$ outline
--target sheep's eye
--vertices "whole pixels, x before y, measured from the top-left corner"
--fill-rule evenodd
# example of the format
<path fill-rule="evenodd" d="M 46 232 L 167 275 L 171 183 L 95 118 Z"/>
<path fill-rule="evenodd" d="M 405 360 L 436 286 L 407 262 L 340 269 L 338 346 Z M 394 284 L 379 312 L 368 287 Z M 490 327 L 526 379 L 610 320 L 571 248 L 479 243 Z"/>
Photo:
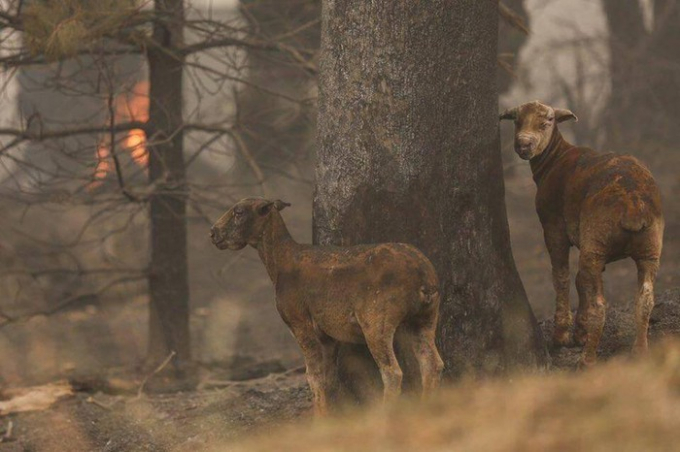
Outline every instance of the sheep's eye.
<path fill-rule="evenodd" d="M 540 130 L 545 130 L 550 126 L 550 122 L 544 122 L 546 123 L 542 123 L 540 127 L 542 129 Z M 548 121 L 550 121 L 549 119 Z"/>

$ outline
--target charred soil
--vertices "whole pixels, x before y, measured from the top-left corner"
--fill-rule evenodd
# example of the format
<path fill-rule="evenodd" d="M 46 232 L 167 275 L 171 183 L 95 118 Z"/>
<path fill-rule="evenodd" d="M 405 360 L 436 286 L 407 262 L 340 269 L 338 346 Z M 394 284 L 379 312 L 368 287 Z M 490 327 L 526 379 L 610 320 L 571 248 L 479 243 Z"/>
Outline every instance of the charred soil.
<path fill-rule="evenodd" d="M 243 362 L 246 368 L 235 371 L 215 368 L 201 370 L 198 390 L 168 394 L 136 394 L 135 384 L 130 384 L 127 391 L 120 385 L 81 385 L 75 396 L 59 401 L 47 410 L 14 414 L 0 418 L 5 431 L 0 447 L 0 451 L 174 451 L 229 450 L 240 447 L 267 450 L 281 434 L 283 444 L 295 433 L 308 436 L 318 450 L 343 450 L 335 435 L 338 428 L 357 428 L 357 437 L 362 439 L 365 430 L 357 420 L 370 416 L 371 422 L 383 415 L 359 413 L 312 429 L 305 420 L 311 420 L 311 397 L 301 368 L 284 371 L 272 364 Z M 585 373 L 572 372 L 581 350 L 577 348 L 552 349 L 553 369 L 548 375 L 493 379 L 489 381 L 459 383 L 468 389 L 454 387 L 445 390 L 444 397 L 460 402 L 461 392 L 471 391 L 475 397 L 506 390 L 533 391 L 558 390 L 569 400 L 553 400 L 518 409 L 528 417 L 537 416 L 537 410 L 562 410 L 557 404 L 564 402 L 566 407 L 581 404 L 583 410 L 592 410 L 596 401 L 605 414 L 619 396 L 622 400 L 631 395 L 616 392 L 617 383 L 599 385 L 602 394 L 593 389 L 585 395 L 564 395 L 576 391 L 587 381 L 616 379 L 622 365 L 627 367 L 626 372 L 652 372 L 651 366 L 671 367 L 676 387 L 680 374 L 680 345 L 658 347 L 668 338 L 680 335 L 680 288 L 659 294 L 651 323 L 651 343 L 664 351 L 653 351 L 650 358 L 631 363 L 626 357 L 633 341 L 632 311 L 615 307 L 610 308 L 600 351 L 602 362 L 616 356 L 613 363 L 604 363 Z M 386 419 L 381 418 L 387 433 L 392 426 L 407 434 L 412 427 L 414 436 L 421 428 L 402 410 Z M 469 435 L 449 431 L 451 444 L 469 445 Z M 502 407 L 487 407 L 489 420 L 502 415 Z M 552 322 L 544 321 L 541 325 L 546 338 L 551 336 Z M 433 437 L 432 448 L 441 447 L 443 431 Z M 401 450 L 399 444 L 386 444 L 387 450 Z M 557 444 L 555 438 L 543 438 L 544 444 Z M 434 415 L 443 407 L 425 407 Z M 644 411 L 655 411 L 655 406 L 647 406 Z M 659 371 L 659 378 L 671 378 Z M 460 410 L 465 408 L 458 406 L 447 410 Z M 541 399 L 527 395 L 532 401 Z"/>

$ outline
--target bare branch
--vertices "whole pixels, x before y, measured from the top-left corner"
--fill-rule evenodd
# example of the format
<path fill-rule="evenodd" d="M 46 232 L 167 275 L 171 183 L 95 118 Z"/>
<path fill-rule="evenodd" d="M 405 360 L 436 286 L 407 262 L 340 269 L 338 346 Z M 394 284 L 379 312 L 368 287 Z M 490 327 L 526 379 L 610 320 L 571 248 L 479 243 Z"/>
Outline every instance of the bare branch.
<path fill-rule="evenodd" d="M 23 322 L 39 316 L 50 316 L 66 310 L 81 302 L 85 299 L 96 298 L 113 287 L 120 284 L 145 280 L 148 276 L 146 273 L 141 275 L 122 277 L 109 282 L 94 293 L 80 295 L 67 298 L 55 306 L 50 308 L 22 315 L 14 316 L 10 315 L 3 311 L 0 311 L 0 318 L 5 319 L 0 324 L 0 328 L 12 323 Z"/>
<path fill-rule="evenodd" d="M 4 135 L 13 136 L 26 141 L 41 141 L 49 139 L 65 138 L 77 135 L 104 133 L 109 133 L 112 129 L 110 126 L 85 126 L 81 127 L 60 130 L 48 131 L 42 130 L 38 132 L 32 132 L 24 129 L 8 128 L 0 128 L 0 135 Z M 147 126 L 146 122 L 136 121 L 131 121 L 123 123 L 116 123 L 113 127 L 113 132 L 120 132 L 129 131 L 135 129 L 139 129 L 146 130 Z"/>
<path fill-rule="evenodd" d="M 508 24 L 529 36 L 530 31 L 526 25 L 524 19 L 502 2 L 502 0 L 499 0 L 499 12 L 502 18 L 505 19 Z"/>

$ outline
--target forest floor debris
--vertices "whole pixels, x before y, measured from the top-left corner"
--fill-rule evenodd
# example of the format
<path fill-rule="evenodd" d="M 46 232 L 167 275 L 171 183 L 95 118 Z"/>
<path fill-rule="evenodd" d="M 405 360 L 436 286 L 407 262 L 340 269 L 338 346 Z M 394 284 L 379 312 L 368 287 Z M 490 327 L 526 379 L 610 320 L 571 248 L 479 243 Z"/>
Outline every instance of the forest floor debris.
<path fill-rule="evenodd" d="M 199 390 L 169 394 L 137 394 L 138 385 L 130 384 L 122 391 L 102 391 L 104 386 L 80 387 L 75 396 L 61 400 L 46 410 L 13 414 L 0 418 L 0 431 L 11 432 L 7 441 L 0 442 L 0 452 L 19 451 L 122 451 L 323 450 L 389 450 L 439 450 L 443 448 L 459 450 L 612 450 L 667 450 L 668 444 L 680 440 L 680 342 L 668 339 L 680 335 L 680 288 L 660 294 L 652 318 L 650 334 L 654 348 L 647 358 L 632 360 L 627 356 L 632 340 L 632 310 L 610 309 L 600 355 L 603 359 L 614 358 L 585 372 L 571 372 L 579 356 L 579 348 L 553 350 L 553 372 L 547 375 L 532 375 L 476 381 L 464 381 L 444 390 L 437 398 L 423 405 L 406 400 L 393 410 L 372 410 L 319 423 L 311 423 L 311 397 L 301 368 L 281 372 L 277 366 L 265 366 L 275 372 L 258 378 L 236 380 L 214 368 L 210 369 Z M 552 326 L 549 320 L 541 323 L 545 336 L 550 337 Z"/>

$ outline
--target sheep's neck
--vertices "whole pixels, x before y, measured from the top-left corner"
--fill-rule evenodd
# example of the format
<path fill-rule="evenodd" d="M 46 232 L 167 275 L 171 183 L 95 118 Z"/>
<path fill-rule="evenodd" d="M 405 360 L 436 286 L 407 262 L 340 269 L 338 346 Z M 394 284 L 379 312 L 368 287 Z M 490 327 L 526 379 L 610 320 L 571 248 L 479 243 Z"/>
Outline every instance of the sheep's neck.
<path fill-rule="evenodd" d="M 543 178 L 555 164 L 567 149 L 574 147 L 564 139 L 558 129 L 555 127 L 549 143 L 541 154 L 531 159 L 530 164 L 534 181 L 538 186 Z"/>
<path fill-rule="evenodd" d="M 270 219 L 264 229 L 262 237 L 257 246 L 258 253 L 267 270 L 272 282 L 276 285 L 280 268 L 290 259 L 287 258 L 297 244 L 292 238 L 279 212 L 273 211 Z"/>

